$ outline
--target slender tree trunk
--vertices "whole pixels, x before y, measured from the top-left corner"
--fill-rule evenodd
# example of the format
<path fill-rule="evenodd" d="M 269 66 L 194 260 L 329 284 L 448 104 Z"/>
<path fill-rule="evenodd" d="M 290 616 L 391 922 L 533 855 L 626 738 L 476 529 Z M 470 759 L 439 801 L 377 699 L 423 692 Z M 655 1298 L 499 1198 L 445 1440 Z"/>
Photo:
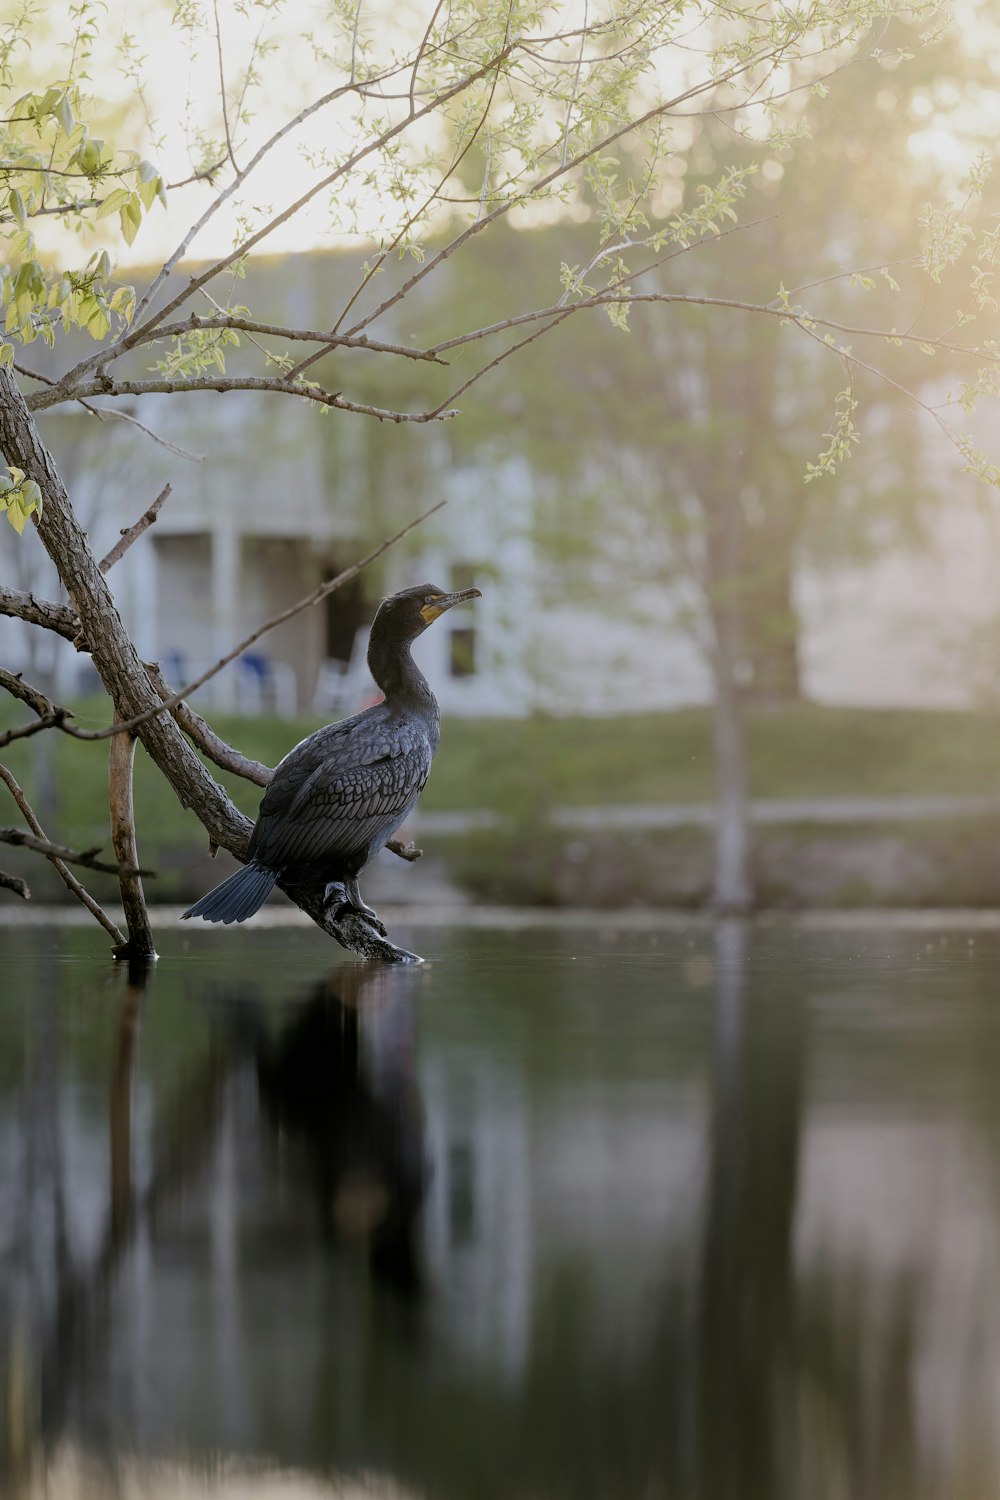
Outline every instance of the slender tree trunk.
<path fill-rule="evenodd" d="M 116 859 L 121 864 L 136 869 L 139 863 L 135 826 L 133 794 L 133 771 L 136 740 L 130 733 L 123 733 L 112 738 L 109 743 L 109 805 L 112 845 Z M 128 935 L 127 944 L 114 950 L 115 958 L 150 962 L 157 957 L 140 875 L 119 874 L 119 887 Z"/>
<path fill-rule="evenodd" d="M 748 788 L 744 708 L 740 677 L 746 658 L 746 595 L 745 552 L 746 526 L 738 475 L 731 475 L 728 489 L 717 489 L 707 512 L 707 593 L 712 636 L 711 662 L 714 688 L 713 729 L 716 794 L 715 809 L 716 826 L 713 904 L 722 912 L 741 913 L 752 905 Z"/>
<path fill-rule="evenodd" d="M 717 620 L 714 677 L 713 733 L 716 788 L 715 811 L 715 859 L 713 885 L 713 903 L 722 912 L 739 913 L 749 909 L 753 901 L 744 706 L 737 676 L 738 660 L 732 639 L 733 623 L 731 619 Z M 730 611 L 723 609 L 716 614 L 728 615 Z"/>

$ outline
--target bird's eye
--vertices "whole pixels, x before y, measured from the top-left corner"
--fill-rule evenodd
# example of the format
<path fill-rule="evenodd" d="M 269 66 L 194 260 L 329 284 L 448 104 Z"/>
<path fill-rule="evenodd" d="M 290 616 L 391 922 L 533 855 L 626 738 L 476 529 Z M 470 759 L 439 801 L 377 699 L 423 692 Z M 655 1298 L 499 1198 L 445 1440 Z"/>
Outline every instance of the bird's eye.
<path fill-rule="evenodd" d="M 444 596 L 439 594 L 428 594 L 424 600 L 424 604 L 432 604 Z"/>

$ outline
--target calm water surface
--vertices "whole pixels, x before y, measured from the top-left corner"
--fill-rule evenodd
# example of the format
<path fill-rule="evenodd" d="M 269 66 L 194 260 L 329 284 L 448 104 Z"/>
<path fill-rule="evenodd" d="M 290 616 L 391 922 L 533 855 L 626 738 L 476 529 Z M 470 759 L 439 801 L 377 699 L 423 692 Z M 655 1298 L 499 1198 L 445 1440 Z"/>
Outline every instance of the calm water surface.
<path fill-rule="evenodd" d="M 431 961 L 418 970 L 364 970 L 308 931 L 168 934 L 148 986 L 111 967 L 100 933 L 39 929 L 0 934 L 0 1496 L 251 1494 L 266 1473 L 272 1495 L 378 1494 L 460 1499 L 606 1497 L 610 1500 L 989 1500 L 1000 1495 L 1000 937 L 959 933 L 798 932 L 729 926 L 681 934 L 398 930 Z"/>

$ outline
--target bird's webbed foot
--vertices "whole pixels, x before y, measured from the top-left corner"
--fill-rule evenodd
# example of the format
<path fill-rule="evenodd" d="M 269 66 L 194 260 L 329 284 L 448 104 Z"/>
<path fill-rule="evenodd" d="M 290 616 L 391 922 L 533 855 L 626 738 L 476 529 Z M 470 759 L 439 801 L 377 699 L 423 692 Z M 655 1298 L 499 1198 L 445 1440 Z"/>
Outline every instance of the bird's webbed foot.
<path fill-rule="evenodd" d="M 356 879 L 342 882 L 330 882 L 326 887 L 324 894 L 324 905 L 333 908 L 334 921 L 345 915 L 355 915 L 365 919 L 382 937 L 387 937 L 387 928 L 373 909 L 362 900 Z"/>

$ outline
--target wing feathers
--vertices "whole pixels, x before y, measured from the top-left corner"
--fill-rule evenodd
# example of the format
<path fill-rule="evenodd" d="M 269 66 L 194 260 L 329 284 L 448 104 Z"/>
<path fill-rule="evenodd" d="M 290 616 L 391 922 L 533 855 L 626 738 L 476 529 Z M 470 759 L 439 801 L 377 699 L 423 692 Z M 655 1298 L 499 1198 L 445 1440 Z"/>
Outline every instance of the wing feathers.
<path fill-rule="evenodd" d="M 320 732 L 298 745 L 280 764 L 264 796 L 248 853 L 272 868 L 356 859 L 388 838 L 408 811 L 428 778 L 433 749 L 427 735 L 410 725 L 362 723 L 359 718 Z"/>

